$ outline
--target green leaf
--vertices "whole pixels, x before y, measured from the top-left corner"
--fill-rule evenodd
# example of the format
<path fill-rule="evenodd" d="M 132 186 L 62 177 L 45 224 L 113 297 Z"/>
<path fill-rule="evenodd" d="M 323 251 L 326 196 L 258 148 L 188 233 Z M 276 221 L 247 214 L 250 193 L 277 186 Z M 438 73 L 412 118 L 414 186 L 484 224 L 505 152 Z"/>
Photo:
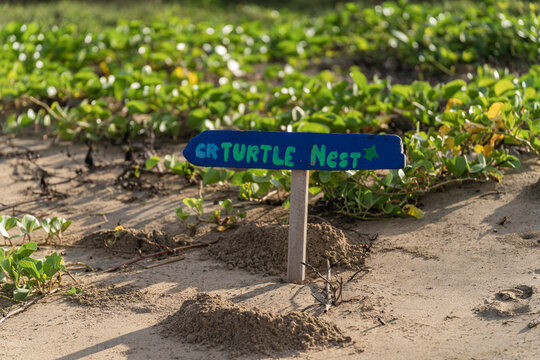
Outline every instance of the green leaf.
<path fill-rule="evenodd" d="M 8 231 L 15 227 L 20 220 L 16 217 L 7 215 L 2 215 L 4 216 L 0 216 L 0 229 L 4 229 L 4 230 Z"/>
<path fill-rule="evenodd" d="M 508 155 L 505 159 L 500 165 L 502 167 L 507 167 L 515 169 L 520 168 L 521 164 L 520 161 L 517 157 L 510 155 Z"/>
<path fill-rule="evenodd" d="M 313 195 L 315 195 L 321 192 L 322 190 L 322 188 L 318 186 L 310 186 L 309 188 L 309 192 Z"/>
<path fill-rule="evenodd" d="M 30 289 L 22 288 L 16 288 L 13 292 L 13 298 L 16 300 L 21 301 L 25 300 L 30 293 Z"/>
<path fill-rule="evenodd" d="M 161 158 L 157 156 L 152 156 L 146 160 L 145 165 L 146 169 L 149 170 L 151 169 L 157 164 L 161 161 Z"/>
<path fill-rule="evenodd" d="M 23 217 L 19 223 L 20 228 L 23 233 L 28 234 L 40 228 L 40 224 L 38 220 L 33 216 L 28 214 L 23 216 Z"/>
<path fill-rule="evenodd" d="M 221 117 L 225 114 L 227 110 L 227 106 L 224 102 L 220 101 L 216 101 L 218 102 L 213 102 L 208 105 L 211 112 L 216 115 L 220 117 Z"/>
<path fill-rule="evenodd" d="M 482 171 L 484 168 L 485 167 L 480 164 L 476 164 L 472 165 L 469 172 L 472 174 L 478 173 Z"/>
<path fill-rule="evenodd" d="M 56 252 L 46 256 L 45 260 L 43 264 L 43 272 L 47 277 L 47 279 L 49 279 L 58 272 L 63 271 L 65 270 L 65 266 L 62 264 L 63 260 L 61 256 L 57 253 Z"/>
<path fill-rule="evenodd" d="M 49 234 L 51 230 L 51 225 L 50 227 L 51 219 L 49 218 L 47 218 L 43 220 L 42 219 L 41 223 L 43 230 L 48 234 Z"/>
<path fill-rule="evenodd" d="M 21 246 L 16 252 L 17 259 L 20 259 L 28 257 L 34 252 L 37 250 L 37 244 L 34 242 L 29 242 L 22 245 Z"/>
<path fill-rule="evenodd" d="M 327 126 L 323 124 L 310 122 L 308 121 L 302 121 L 298 123 L 297 131 L 300 132 L 306 132 L 325 133 L 330 133 L 330 128 Z"/>
<path fill-rule="evenodd" d="M 204 122 L 208 117 L 210 113 L 206 110 L 199 108 L 198 108 L 191 111 L 186 120 L 189 127 L 196 130 L 201 130 Z"/>
<path fill-rule="evenodd" d="M 186 198 L 184 199 L 183 200 L 184 204 L 186 205 L 190 208 L 199 213 L 199 215 L 202 215 L 204 211 L 203 210 L 202 202 L 204 201 L 204 198 L 194 199 L 196 198 Z"/>
<path fill-rule="evenodd" d="M 62 233 L 66 231 L 73 222 L 73 220 L 67 220 L 63 218 L 61 218 L 61 225 L 60 232 Z"/>
<path fill-rule="evenodd" d="M 456 159 L 455 163 L 456 169 L 457 171 L 455 175 L 459 177 L 460 176 L 469 168 L 467 159 L 463 156 L 457 156 Z"/>
<path fill-rule="evenodd" d="M 220 206 L 221 206 L 230 214 L 232 214 L 234 211 L 234 206 L 231 200 L 230 199 L 226 199 L 226 200 L 220 202 Z"/>
<path fill-rule="evenodd" d="M 500 80 L 495 84 L 494 88 L 495 96 L 499 96 L 510 90 L 514 90 L 514 86 L 511 81 L 507 79 L 502 79 L 504 80 Z"/>
<path fill-rule="evenodd" d="M 366 78 L 363 73 L 362 73 L 356 69 L 351 72 L 351 77 L 358 87 L 360 91 L 365 92 L 367 88 L 368 83 Z"/>
<path fill-rule="evenodd" d="M 413 92 L 411 86 L 407 85 L 395 84 L 397 85 L 392 86 L 391 91 L 392 94 L 398 95 L 408 99 L 411 97 Z"/>
<path fill-rule="evenodd" d="M 457 79 L 448 83 L 444 86 L 444 96 L 447 100 L 453 97 L 456 93 L 462 89 L 462 87 L 466 86 L 466 82 L 465 81 L 461 79 Z"/>
<path fill-rule="evenodd" d="M 190 214 L 186 212 L 180 207 L 176 208 L 174 210 L 177 217 L 182 220 L 185 221 L 188 219 L 189 215 Z"/>
<path fill-rule="evenodd" d="M 149 107 L 145 102 L 138 100 L 132 100 L 127 103 L 128 113 L 130 115 L 136 114 L 139 113 L 144 113 L 148 112 L 149 108 Z"/>
<path fill-rule="evenodd" d="M 318 173 L 320 181 L 323 183 L 328 183 L 331 179 L 332 173 L 329 171 L 319 171 Z"/>
<path fill-rule="evenodd" d="M 11 237 L 8 232 L 10 229 L 16 226 L 20 220 L 18 218 L 9 216 L 10 215 L 2 215 L 4 216 L 0 216 L 0 235 L 1 235 L 6 238 L 11 238 Z"/>
<path fill-rule="evenodd" d="M 36 264 L 31 260 L 34 260 L 29 258 L 25 258 L 23 259 L 22 259 L 17 262 L 17 266 L 23 269 L 29 277 L 32 277 L 39 281 L 41 281 L 42 277 L 36 266 Z"/>
<path fill-rule="evenodd" d="M 211 168 L 206 171 L 203 176 L 203 185 L 208 185 L 220 182 L 223 182 L 227 180 L 233 173 L 232 171 L 223 169 L 215 169 Z"/>
<path fill-rule="evenodd" d="M 461 177 L 469 168 L 469 165 L 467 159 L 463 156 L 455 156 L 451 159 L 443 158 L 443 161 L 447 168 L 450 173 L 457 177 Z"/>
<path fill-rule="evenodd" d="M 73 287 L 68 291 L 67 290 L 66 295 L 70 296 L 75 294 L 76 293 L 76 289 L 77 288 Z"/>
<path fill-rule="evenodd" d="M 392 172 L 389 172 L 385 177 L 383 180 L 383 184 L 386 186 L 389 186 L 391 184 L 394 177 Z"/>

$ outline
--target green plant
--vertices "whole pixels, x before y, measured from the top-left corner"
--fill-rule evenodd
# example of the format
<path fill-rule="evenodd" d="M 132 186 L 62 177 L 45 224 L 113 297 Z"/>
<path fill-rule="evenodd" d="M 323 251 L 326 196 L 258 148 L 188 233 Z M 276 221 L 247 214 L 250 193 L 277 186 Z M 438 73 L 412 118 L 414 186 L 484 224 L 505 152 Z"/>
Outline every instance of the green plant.
<path fill-rule="evenodd" d="M 47 293 L 52 291 L 54 285 L 60 286 L 61 282 L 61 272 L 65 270 L 63 259 L 58 253 L 53 253 L 45 257 L 45 259 L 34 259 L 29 256 L 37 250 L 37 244 L 33 242 L 29 242 L 24 244 L 16 250 L 13 248 L 8 251 L 0 248 L 0 283 L 4 283 L 3 290 L 8 290 L 13 289 L 12 295 L 15 300 L 25 300 L 34 290 L 41 294 Z"/>
<path fill-rule="evenodd" d="M 78 287 L 71 287 L 71 289 L 66 292 L 67 297 L 68 296 L 77 295 L 83 292 L 83 289 Z"/>
<path fill-rule="evenodd" d="M 67 220 L 61 217 L 53 217 L 52 219 L 48 218 L 42 220 L 41 225 L 43 229 L 48 235 L 47 242 L 50 242 L 54 237 L 58 238 L 59 244 L 62 244 L 62 235 L 73 222 L 72 220 Z"/>
<path fill-rule="evenodd" d="M 230 198 L 219 202 L 220 208 L 206 215 L 203 206 L 204 198 L 201 197 L 197 199 L 193 198 L 187 198 L 183 199 L 183 203 L 196 215 L 196 222 L 189 222 L 188 220 L 191 214 L 183 209 L 182 207 L 175 208 L 176 215 L 187 228 L 194 232 L 199 224 L 204 223 L 213 223 L 218 225 L 218 231 L 224 231 L 237 224 L 242 219 L 246 218 L 246 213 L 237 211 L 234 206 Z"/>
<path fill-rule="evenodd" d="M 22 216 L 24 217 L 19 221 L 17 221 L 17 225 L 18 225 L 21 231 L 23 238 L 23 244 L 26 240 L 30 241 L 31 240 L 30 235 L 32 232 L 37 230 L 41 228 L 41 226 L 39 220 L 32 215 L 27 215 Z"/>
<path fill-rule="evenodd" d="M 197 23 L 167 15 L 157 19 L 119 20 L 116 24 L 88 29 L 65 23 L 53 28 L 37 23 L 8 22 L 0 27 L 0 71 L 0 106 L 8 110 L 1 121 L 2 133 L 45 132 L 64 139 L 85 140 L 112 139 L 117 141 L 147 136 L 186 138 L 201 130 L 218 129 L 371 133 L 396 133 L 404 139 L 408 164 L 402 171 L 313 173 L 310 180 L 310 193 L 322 192 L 324 200 L 334 210 L 358 217 L 422 215 L 415 206 L 419 195 L 462 181 L 501 181 L 504 167 L 517 168 L 520 161 L 509 152 L 513 148 L 540 154 L 540 73 L 538 45 L 538 5 L 529 1 L 495 2 L 421 3 L 402 0 L 372 5 L 342 4 L 321 14 L 276 13 L 266 8 L 256 6 L 257 19 L 237 18 L 230 23 L 219 20 Z M 286 171 L 210 169 L 193 166 L 170 154 L 163 157 L 164 169 L 203 185 L 226 184 L 238 186 L 239 198 L 247 201 L 272 199 L 287 206 L 291 175 Z M 367 78 L 357 67 L 347 66 L 355 59 L 368 59 L 361 67 L 373 68 L 390 59 L 419 75 L 397 84 L 393 79 Z M 136 178 L 163 161 L 154 155 L 125 174 Z M 442 74 L 450 79 L 442 83 L 421 81 Z M 493 67 L 510 66 L 512 70 Z"/>
<path fill-rule="evenodd" d="M 9 235 L 8 231 L 16 226 L 19 221 L 19 219 L 18 218 L 6 215 L 1 215 L 0 218 L 0 235 L 3 237 L 4 241 L 4 245 L 6 244 L 5 242 L 7 239 L 12 247 L 13 245 L 11 239 L 18 236 L 14 235 Z"/>
<path fill-rule="evenodd" d="M 13 246 L 11 239 L 23 237 L 23 244 L 26 240 L 31 241 L 31 234 L 39 229 L 43 229 L 47 234 L 47 242 L 49 242 L 56 237 L 61 245 L 62 241 L 62 235 L 73 222 L 74 221 L 60 217 L 46 218 L 40 222 L 37 218 L 32 215 L 26 214 L 21 219 L 7 215 L 0 215 L 0 235 Z M 9 234 L 9 230 L 14 228 L 18 228 L 21 232 L 11 235 Z"/>

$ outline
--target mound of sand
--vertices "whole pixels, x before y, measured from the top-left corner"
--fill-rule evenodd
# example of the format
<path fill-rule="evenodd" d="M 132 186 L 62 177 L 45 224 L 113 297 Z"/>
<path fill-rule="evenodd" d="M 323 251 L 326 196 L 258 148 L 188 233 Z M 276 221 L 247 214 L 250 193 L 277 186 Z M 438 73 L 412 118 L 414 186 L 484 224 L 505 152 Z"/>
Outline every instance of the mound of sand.
<path fill-rule="evenodd" d="M 253 272 L 264 273 L 271 275 L 285 274 L 287 269 L 288 233 L 288 225 L 265 225 L 258 223 L 249 223 L 234 230 L 223 233 L 218 243 L 209 247 L 209 252 L 214 258 L 227 262 L 230 266 L 248 269 Z M 326 259 L 329 259 L 332 266 L 350 269 L 359 268 L 363 265 L 370 247 L 370 242 L 367 238 L 354 241 L 349 241 L 343 232 L 329 224 L 308 224 L 307 235 L 307 263 L 322 271 L 326 268 Z"/>
<path fill-rule="evenodd" d="M 190 343 L 195 343 L 221 347 L 235 354 L 257 353 L 271 355 L 282 352 L 301 351 L 316 347 L 335 346 L 351 342 L 351 338 L 343 335 L 340 329 L 335 325 L 310 315 L 302 313 L 294 313 L 283 315 L 262 311 L 256 308 L 247 308 L 222 299 L 219 295 L 212 295 L 205 293 L 201 293 L 184 302 L 179 311 L 164 320 L 162 334 L 166 337 L 173 336 Z"/>
<path fill-rule="evenodd" d="M 113 250 L 125 253 L 150 253 L 162 250 L 166 247 L 174 248 L 176 244 L 175 240 L 167 234 L 160 231 L 153 231 L 148 233 L 140 230 L 130 229 L 126 229 L 117 231 L 109 230 L 99 231 L 85 236 L 76 243 L 83 245 L 100 248 L 104 247 Z"/>

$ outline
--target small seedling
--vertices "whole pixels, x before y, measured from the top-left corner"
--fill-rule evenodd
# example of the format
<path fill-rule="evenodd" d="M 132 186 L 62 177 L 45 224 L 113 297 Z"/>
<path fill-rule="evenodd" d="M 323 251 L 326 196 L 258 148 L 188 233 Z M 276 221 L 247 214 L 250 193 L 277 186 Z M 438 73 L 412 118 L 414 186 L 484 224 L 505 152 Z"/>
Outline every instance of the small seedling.
<path fill-rule="evenodd" d="M 234 209 L 233 202 L 229 199 L 218 202 L 222 209 L 218 209 L 211 213 L 205 216 L 203 205 L 204 198 L 201 197 L 197 199 L 193 198 L 186 198 L 183 200 L 184 204 L 196 214 L 196 222 L 188 222 L 188 218 L 190 217 L 190 213 L 186 211 L 181 207 L 175 208 L 175 212 L 177 216 L 187 228 L 194 232 L 196 231 L 196 227 L 201 223 L 213 223 L 218 225 L 218 231 L 224 231 L 230 228 L 246 217 L 246 212 L 240 212 Z"/>
<path fill-rule="evenodd" d="M 71 287 L 71 289 L 70 290 L 66 292 L 66 295 L 70 296 L 79 294 L 83 292 L 82 288 Z"/>
<path fill-rule="evenodd" d="M 21 235 L 10 235 L 8 232 L 10 229 L 15 227 L 20 220 L 18 218 L 9 216 L 7 215 L 4 215 L 0 216 L 0 234 L 4 239 L 4 245 L 6 245 L 6 240 L 9 241 L 10 246 L 13 246 L 11 239 Z"/>
<path fill-rule="evenodd" d="M 41 221 L 41 225 L 44 231 L 48 234 L 47 243 L 48 243 L 56 237 L 61 245 L 62 243 L 62 235 L 73 222 L 72 220 L 67 220 L 61 217 L 54 217 L 51 219 L 47 218 Z"/>
<path fill-rule="evenodd" d="M 32 215 L 27 215 L 22 216 L 24 217 L 19 221 L 17 221 L 17 225 L 18 225 L 22 233 L 23 237 L 23 244 L 26 240 L 31 241 L 30 234 L 30 233 L 37 230 L 41 228 L 41 227 L 40 223 L 38 219 Z"/>

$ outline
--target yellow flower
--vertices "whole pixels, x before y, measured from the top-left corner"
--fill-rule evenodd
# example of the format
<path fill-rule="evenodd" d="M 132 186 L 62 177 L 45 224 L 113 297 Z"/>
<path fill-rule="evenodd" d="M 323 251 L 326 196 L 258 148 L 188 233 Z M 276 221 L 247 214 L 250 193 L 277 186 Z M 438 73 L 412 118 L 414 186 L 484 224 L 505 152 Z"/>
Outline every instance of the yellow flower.
<path fill-rule="evenodd" d="M 117 226 L 116 226 L 114 230 L 115 232 L 117 231 L 121 231 L 125 230 L 123 226 L 119 225 Z"/>
<path fill-rule="evenodd" d="M 446 108 L 447 111 L 451 109 L 454 106 L 461 105 L 463 104 L 462 101 L 456 98 L 450 98 L 447 103 Z"/>
<path fill-rule="evenodd" d="M 484 154 L 484 147 L 480 144 L 478 144 L 474 146 L 474 151 L 478 153 L 479 154 Z"/>
<path fill-rule="evenodd" d="M 110 71 L 108 67 L 106 62 L 102 61 L 99 65 L 101 70 L 106 78 L 107 77 L 110 75 Z"/>
<path fill-rule="evenodd" d="M 198 83 L 198 77 L 196 73 L 190 73 L 192 72 L 188 73 L 188 80 L 191 85 L 194 85 Z"/>
<path fill-rule="evenodd" d="M 182 67 L 176 67 L 174 71 L 175 76 L 179 78 L 182 78 L 184 75 L 184 71 Z"/>

